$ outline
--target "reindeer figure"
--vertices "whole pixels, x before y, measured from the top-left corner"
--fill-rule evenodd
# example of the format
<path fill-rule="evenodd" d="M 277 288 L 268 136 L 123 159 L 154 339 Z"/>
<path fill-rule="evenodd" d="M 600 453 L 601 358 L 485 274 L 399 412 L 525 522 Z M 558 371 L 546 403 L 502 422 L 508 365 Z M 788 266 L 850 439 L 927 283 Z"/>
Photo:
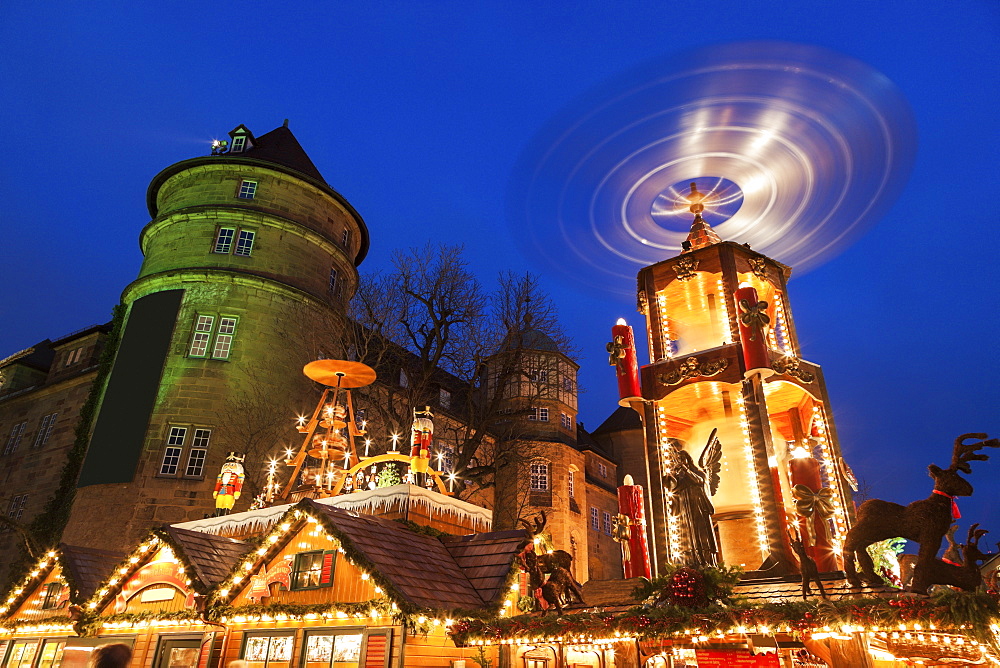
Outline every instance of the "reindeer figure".
<path fill-rule="evenodd" d="M 929 585 L 937 584 L 958 587 L 966 591 L 975 591 L 982 585 L 983 579 L 979 564 L 995 555 L 982 553 L 978 546 L 979 540 L 989 531 L 977 528 L 979 523 L 970 526 L 966 543 L 958 545 L 955 550 L 957 560 L 958 548 L 961 548 L 961 563 L 943 558 L 934 560 L 930 566 Z M 901 582 L 905 587 L 910 583 L 916 558 L 916 555 L 902 555 L 910 558 L 905 562 L 901 559 Z"/>
<path fill-rule="evenodd" d="M 788 535 L 791 547 L 797 556 L 800 562 L 800 569 L 802 577 L 802 591 L 803 599 L 806 599 L 811 591 L 810 582 L 813 580 L 819 589 L 821 597 L 825 599 L 827 597 L 821 581 L 819 577 L 817 565 L 813 558 L 809 556 L 801 538 L 788 531 Z"/>
<path fill-rule="evenodd" d="M 954 536 L 958 528 L 958 523 L 953 523 L 949 528 L 945 536 L 948 546 L 941 558 L 941 561 L 957 566 L 961 566 L 962 556 L 960 549 L 962 545 L 956 543 Z M 898 559 L 900 574 L 900 582 L 902 587 L 907 587 L 912 580 L 913 570 L 917 562 L 917 555 L 913 554 L 901 554 Z"/>
<path fill-rule="evenodd" d="M 917 542 L 920 546 L 909 592 L 925 593 L 931 583 L 931 570 L 943 538 L 952 522 L 954 497 L 969 496 L 974 492 L 971 484 L 959 475 L 959 471 L 971 474 L 970 462 L 988 460 L 988 456 L 977 452 L 984 447 L 1000 448 L 1000 439 L 985 440 L 988 434 L 980 433 L 961 434 L 955 441 L 951 465 L 946 470 L 932 464 L 927 469 L 935 482 L 933 493 L 927 498 L 905 506 L 877 499 L 867 500 L 858 509 L 856 522 L 847 535 L 844 546 L 845 568 L 849 581 L 857 587 L 862 584 L 856 570 L 855 557 L 860 562 L 866 581 L 872 585 L 879 585 L 882 580 L 875 574 L 873 561 L 866 548 L 873 543 L 890 538 L 900 537 Z M 964 443 L 969 439 L 980 439 L 972 443 Z"/>

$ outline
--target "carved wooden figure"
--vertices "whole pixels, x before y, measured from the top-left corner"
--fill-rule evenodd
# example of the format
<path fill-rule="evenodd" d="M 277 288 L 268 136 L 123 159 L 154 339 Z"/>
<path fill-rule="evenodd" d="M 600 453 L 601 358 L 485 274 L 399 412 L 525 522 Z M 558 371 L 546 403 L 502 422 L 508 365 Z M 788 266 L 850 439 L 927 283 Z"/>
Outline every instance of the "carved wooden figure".
<path fill-rule="evenodd" d="M 998 439 L 987 439 L 987 433 L 971 433 L 960 436 L 955 440 L 951 465 L 946 470 L 932 464 L 927 469 L 935 482 L 933 492 L 928 498 L 914 502 L 905 507 L 901 505 L 877 499 L 868 500 L 858 508 L 856 522 L 847 535 L 844 546 L 845 568 L 849 580 L 856 586 L 862 586 L 856 569 L 855 558 L 860 561 L 865 579 L 869 584 L 880 585 L 882 580 L 875 573 L 872 559 L 865 549 L 873 543 L 890 538 L 900 537 L 917 542 L 920 546 L 909 591 L 925 594 L 932 581 L 932 572 L 941 543 L 953 520 L 960 517 L 954 499 L 959 496 L 971 496 L 973 489 L 970 483 L 959 475 L 959 471 L 971 474 L 970 462 L 987 460 L 988 456 L 977 452 L 984 447 L 1000 447 Z M 971 443 L 964 443 L 969 439 L 979 439 Z"/>
<path fill-rule="evenodd" d="M 811 591 L 810 583 L 814 581 L 820 592 L 821 597 L 825 599 L 827 596 L 820 579 L 818 569 L 816 563 L 813 558 L 809 556 L 807 550 L 800 537 L 796 536 L 793 532 L 789 531 L 788 535 L 791 547 L 799 559 L 802 581 L 802 591 L 803 599 L 806 599 Z"/>

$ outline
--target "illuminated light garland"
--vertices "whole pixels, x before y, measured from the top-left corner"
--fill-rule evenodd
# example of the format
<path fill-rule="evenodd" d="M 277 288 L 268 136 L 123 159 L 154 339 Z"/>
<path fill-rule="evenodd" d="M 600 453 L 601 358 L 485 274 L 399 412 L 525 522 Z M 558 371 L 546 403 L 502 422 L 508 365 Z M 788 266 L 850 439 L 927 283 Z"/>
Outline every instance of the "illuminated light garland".
<path fill-rule="evenodd" d="M 669 326 L 669 320 L 666 305 L 666 296 L 663 294 L 658 294 L 656 298 L 660 324 L 662 347 L 660 358 L 673 358 L 674 354 L 672 345 L 673 341 Z M 650 333 L 650 350 L 653 350 L 652 339 Z"/>
<path fill-rule="evenodd" d="M 828 437 L 828 430 L 825 412 L 820 405 L 813 406 L 813 425 L 818 433 L 817 439 L 820 446 L 820 459 L 825 470 L 828 483 L 835 493 L 833 499 L 834 511 L 833 515 L 834 523 L 832 546 L 834 551 L 838 556 L 842 555 L 843 540 L 849 528 L 844 506 L 844 494 L 840 483 L 836 461 Z"/>
<path fill-rule="evenodd" d="M 744 398 L 740 395 L 735 399 L 739 408 L 740 424 L 744 439 L 744 450 L 747 466 L 747 474 L 750 479 L 748 484 L 750 495 L 754 510 L 754 518 L 759 548 L 762 555 L 766 556 L 769 552 L 769 542 L 762 504 L 759 479 L 756 468 L 752 442 L 750 433 L 749 422 L 746 411 Z"/>
<path fill-rule="evenodd" d="M 776 290 L 773 297 L 774 305 L 775 325 L 769 332 L 773 345 L 773 348 L 787 355 L 791 356 L 795 354 L 787 326 L 787 318 L 781 293 Z"/>
<path fill-rule="evenodd" d="M 658 454 L 660 461 L 660 467 L 664 477 L 671 472 L 668 456 L 669 447 L 666 410 L 661 404 L 657 404 L 656 408 L 658 443 Z M 670 559 L 675 559 L 681 554 L 682 546 L 679 522 L 677 518 L 671 510 L 672 500 L 672 495 L 669 491 L 665 491 L 668 507 L 666 515 L 668 552 Z"/>
<path fill-rule="evenodd" d="M 721 303 L 720 314 L 722 330 L 729 333 L 723 336 L 722 345 L 727 345 L 737 340 L 737 334 L 732 330 L 732 325 L 729 301 L 721 275 L 717 280 L 717 292 L 719 297 L 718 301 Z"/>

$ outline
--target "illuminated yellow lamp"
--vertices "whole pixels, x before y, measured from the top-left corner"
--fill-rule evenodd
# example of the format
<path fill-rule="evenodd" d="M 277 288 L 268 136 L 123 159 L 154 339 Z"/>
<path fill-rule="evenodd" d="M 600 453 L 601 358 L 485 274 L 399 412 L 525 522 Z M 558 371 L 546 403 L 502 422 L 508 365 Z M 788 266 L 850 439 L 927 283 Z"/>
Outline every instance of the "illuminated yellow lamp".
<path fill-rule="evenodd" d="M 370 577 L 368 573 L 367 572 L 363 572 L 360 577 L 362 578 L 360 579 L 367 581 Z"/>

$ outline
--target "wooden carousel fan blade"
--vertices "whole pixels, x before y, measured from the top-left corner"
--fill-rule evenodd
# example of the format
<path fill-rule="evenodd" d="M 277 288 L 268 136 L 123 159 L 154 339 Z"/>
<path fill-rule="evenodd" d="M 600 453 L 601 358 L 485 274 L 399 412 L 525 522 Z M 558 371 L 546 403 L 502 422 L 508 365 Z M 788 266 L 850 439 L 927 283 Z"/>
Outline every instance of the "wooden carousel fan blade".
<path fill-rule="evenodd" d="M 375 381 L 376 373 L 372 368 L 360 362 L 341 360 L 324 359 L 311 362 L 304 366 L 303 373 L 310 379 L 330 387 L 339 387 L 343 389 L 349 389 L 363 387 L 368 385 Z"/>

